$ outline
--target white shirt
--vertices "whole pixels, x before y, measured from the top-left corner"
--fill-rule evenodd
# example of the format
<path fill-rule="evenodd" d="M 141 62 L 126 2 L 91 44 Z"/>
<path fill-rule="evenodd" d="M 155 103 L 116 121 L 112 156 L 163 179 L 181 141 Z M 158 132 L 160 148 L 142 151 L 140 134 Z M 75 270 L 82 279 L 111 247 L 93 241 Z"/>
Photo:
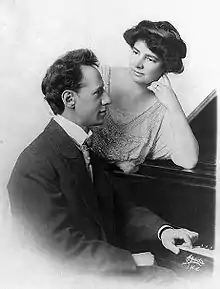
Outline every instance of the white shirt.
<path fill-rule="evenodd" d="M 92 135 L 92 131 L 90 129 L 88 133 L 87 133 L 78 125 L 65 118 L 60 115 L 56 115 L 55 117 L 54 115 L 54 119 L 64 130 L 64 131 L 80 145 L 82 145 L 86 139 Z"/>
<path fill-rule="evenodd" d="M 89 150 L 84 147 L 83 146 L 84 141 L 93 134 L 91 130 L 87 133 L 78 125 L 63 117 L 59 115 L 55 115 L 54 119 L 64 130 L 68 135 L 78 143 L 80 151 L 81 150 L 82 151 L 85 162 L 86 167 L 90 175 L 92 182 L 93 180 L 93 173 L 92 166 L 90 162 L 90 155 Z"/>

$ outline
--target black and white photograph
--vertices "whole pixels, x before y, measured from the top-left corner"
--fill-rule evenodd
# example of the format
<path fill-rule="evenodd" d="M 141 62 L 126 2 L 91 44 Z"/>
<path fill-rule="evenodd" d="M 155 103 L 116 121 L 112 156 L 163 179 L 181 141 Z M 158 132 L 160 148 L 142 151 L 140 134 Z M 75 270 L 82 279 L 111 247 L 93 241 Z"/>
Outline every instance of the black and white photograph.
<path fill-rule="evenodd" d="M 220 131 L 218 123 L 218 96 L 220 88 L 218 1 L 138 0 L 0 0 L 0 76 L 1 98 L 0 131 L 0 273 L 0 287 L 10 289 L 146 288 L 204 288 L 220 288 L 220 252 L 218 194 L 218 140 Z"/>

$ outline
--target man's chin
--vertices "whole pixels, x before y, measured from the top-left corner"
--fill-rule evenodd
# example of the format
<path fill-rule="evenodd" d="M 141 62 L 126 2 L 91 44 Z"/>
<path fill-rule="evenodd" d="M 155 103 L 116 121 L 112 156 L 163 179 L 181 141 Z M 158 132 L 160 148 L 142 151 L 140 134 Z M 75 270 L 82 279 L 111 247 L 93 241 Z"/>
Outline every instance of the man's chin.
<path fill-rule="evenodd" d="M 101 119 L 98 120 L 96 125 L 99 126 L 97 125 L 102 125 L 104 123 L 104 119 L 105 118 Z"/>
<path fill-rule="evenodd" d="M 99 126 L 103 124 L 104 122 L 104 118 L 102 119 L 103 118 L 99 118 L 99 119 L 94 122 L 94 123 L 89 125 L 90 127 L 95 126 Z"/>

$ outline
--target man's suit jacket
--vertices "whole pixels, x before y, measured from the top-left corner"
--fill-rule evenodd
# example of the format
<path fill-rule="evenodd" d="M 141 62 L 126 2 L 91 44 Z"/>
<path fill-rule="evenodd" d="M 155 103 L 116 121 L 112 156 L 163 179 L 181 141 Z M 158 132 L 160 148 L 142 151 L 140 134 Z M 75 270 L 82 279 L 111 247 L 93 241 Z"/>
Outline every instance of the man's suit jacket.
<path fill-rule="evenodd" d="M 108 182 L 107 175 L 104 171 L 101 162 L 93 155 L 92 162 L 94 178 L 93 184 L 86 168 L 83 156 L 76 144 L 56 122 L 52 119 L 45 129 L 23 152 L 18 159 L 11 176 L 8 186 L 12 214 L 36 237 L 37 242 L 46 241 L 44 244 L 50 248 L 78 264 L 102 271 L 133 271 L 137 267 L 130 252 L 116 247 L 115 218 L 114 212 L 115 208 L 113 191 L 111 186 Z M 159 227 L 165 222 L 146 209 L 134 208 L 129 207 L 128 212 L 130 228 L 135 227 L 135 223 L 147 224 L 145 237 L 155 236 Z"/>

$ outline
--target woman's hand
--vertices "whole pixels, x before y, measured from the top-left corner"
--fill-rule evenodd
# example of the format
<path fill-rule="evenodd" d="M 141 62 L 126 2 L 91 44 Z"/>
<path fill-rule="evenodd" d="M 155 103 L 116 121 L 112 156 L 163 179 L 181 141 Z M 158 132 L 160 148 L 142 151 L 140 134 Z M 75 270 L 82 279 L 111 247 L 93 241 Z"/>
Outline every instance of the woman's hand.
<path fill-rule="evenodd" d="M 178 108 L 179 104 L 175 93 L 172 88 L 171 83 L 169 79 L 165 73 L 158 81 L 153 81 L 149 87 L 150 90 L 154 92 L 154 93 L 161 103 L 169 109 L 171 109 Z"/>

